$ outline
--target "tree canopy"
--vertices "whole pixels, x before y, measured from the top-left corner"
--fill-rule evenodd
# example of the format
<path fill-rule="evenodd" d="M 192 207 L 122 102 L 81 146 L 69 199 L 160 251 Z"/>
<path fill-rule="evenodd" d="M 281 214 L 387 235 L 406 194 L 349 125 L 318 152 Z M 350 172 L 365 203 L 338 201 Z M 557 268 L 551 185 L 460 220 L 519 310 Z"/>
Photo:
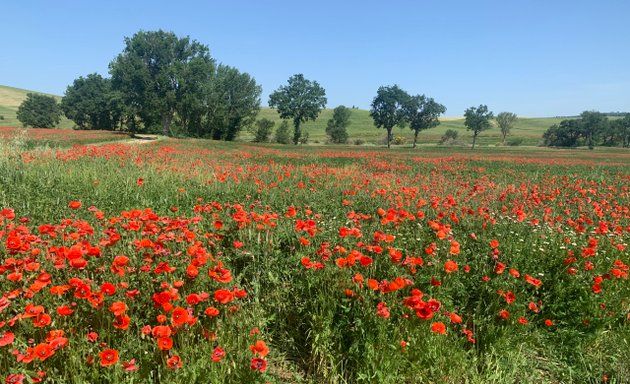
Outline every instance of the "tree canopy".
<path fill-rule="evenodd" d="M 330 142 L 339 144 L 343 144 L 347 142 L 348 138 L 347 128 L 350 124 L 350 120 L 351 110 L 343 105 L 340 105 L 333 110 L 333 117 L 327 121 L 326 134 L 330 137 Z"/>
<path fill-rule="evenodd" d="M 66 117 L 75 122 L 79 129 L 97 129 L 112 130 L 120 125 L 123 113 L 123 107 L 119 97 L 113 90 L 111 86 L 111 80 L 103 77 L 98 74 L 94 73 L 85 77 L 80 77 L 74 81 L 72 85 L 68 86 L 64 96 L 61 102 L 61 107 Z"/>
<path fill-rule="evenodd" d="M 543 135 L 543 142 L 545 146 L 566 147 L 573 147 L 584 145 L 592 149 L 597 145 L 630 147 L 630 114 L 626 114 L 623 118 L 615 118 L 610 120 L 602 113 L 595 111 L 583 111 L 579 118 L 566 119 L 557 124 L 552 125 Z"/>
<path fill-rule="evenodd" d="M 513 113 L 509 112 L 502 112 L 497 115 L 496 120 L 499 126 L 502 136 L 502 140 L 505 144 L 506 137 L 510 132 L 514 125 L 517 120 L 517 115 Z"/>
<path fill-rule="evenodd" d="M 326 106 L 327 100 L 324 88 L 320 86 L 318 82 L 305 79 L 303 74 L 296 74 L 289 78 L 288 85 L 281 86 L 269 96 L 269 107 L 276 108 L 282 119 L 293 119 L 294 131 L 293 143 L 297 145 L 302 135 L 301 130 L 301 124 L 309 120 L 315 120 L 321 111 Z"/>
<path fill-rule="evenodd" d="M 188 37 L 180 38 L 173 33 L 160 31 L 140 31 L 130 38 L 125 38 L 125 49 L 110 63 L 110 71 L 114 88 L 122 92 L 124 103 L 130 108 L 130 113 L 138 115 L 146 126 L 161 125 L 163 135 L 169 135 L 171 122 L 176 113 L 181 113 L 193 103 L 201 103 L 204 86 L 214 72 L 214 60 L 210 57 L 209 50 L 206 46 Z"/>
<path fill-rule="evenodd" d="M 414 137 L 413 148 L 416 148 L 417 138 L 420 131 L 436 127 L 440 124 L 439 117 L 442 114 L 446 112 L 446 107 L 443 105 L 436 102 L 433 98 L 427 97 L 424 94 L 407 97 L 403 104 L 403 109 L 405 116 L 405 118 L 409 123 L 410 128 L 414 131 Z"/>
<path fill-rule="evenodd" d="M 376 128 L 385 128 L 387 132 L 387 147 L 390 148 L 390 143 L 392 135 L 392 130 L 394 126 L 400 126 L 404 125 L 406 118 L 405 112 L 403 107 L 405 102 L 410 96 L 396 84 L 392 86 L 382 86 L 377 90 L 377 94 L 373 100 L 371 106 L 370 115 L 374 121 Z"/>
<path fill-rule="evenodd" d="M 479 107 L 471 107 L 466 110 L 464 115 L 465 117 L 465 125 L 467 129 L 473 131 L 473 142 L 472 149 L 474 149 L 476 140 L 479 133 L 483 131 L 491 128 L 491 120 L 494 116 L 492 112 L 487 109 L 489 108 L 485 105 L 479 105 Z"/>
<path fill-rule="evenodd" d="M 55 126 L 60 123 L 62 111 L 57 101 L 54 97 L 35 93 L 28 93 L 26 99 L 19 105 L 17 112 L 17 119 L 22 123 L 24 127 L 30 126 L 36 128 L 50 128 Z"/>

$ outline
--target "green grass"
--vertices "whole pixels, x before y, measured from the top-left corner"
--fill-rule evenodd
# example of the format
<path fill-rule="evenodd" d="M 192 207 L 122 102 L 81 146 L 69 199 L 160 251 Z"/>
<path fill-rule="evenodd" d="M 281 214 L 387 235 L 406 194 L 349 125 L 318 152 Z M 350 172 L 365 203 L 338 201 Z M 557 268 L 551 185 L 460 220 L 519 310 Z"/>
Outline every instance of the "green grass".
<path fill-rule="evenodd" d="M 273 383 L 599 383 L 605 374 L 611 382 L 628 383 L 630 286 L 627 278 L 603 278 L 599 295 L 592 292 L 594 278 L 611 273 L 615 259 L 630 265 L 628 251 L 630 219 L 624 210 L 629 204 L 627 172 L 630 154 L 620 149 L 558 150 L 543 148 L 481 147 L 474 152 L 460 147 L 384 148 L 364 146 L 290 146 L 219 142 L 199 139 L 165 139 L 141 145 L 112 144 L 32 151 L 0 144 L 0 254 L 4 254 L 0 276 L 0 296 L 10 295 L 9 305 L 0 312 L 0 321 L 10 322 L 31 303 L 43 306 L 54 322 L 40 329 L 28 317 L 0 329 L 14 333 L 16 341 L 0 350 L 0 381 L 6 374 L 45 371 L 50 382 Z M 173 349 L 160 352 L 154 335 L 142 333 L 144 326 L 158 326 L 158 315 L 166 316 L 166 325 L 171 324 L 171 311 L 153 304 L 157 292 L 170 292 L 172 306 L 190 309 L 198 319 L 194 324 L 173 327 Z M 43 343 L 48 330 L 62 329 L 70 344 L 45 361 L 21 363 L 9 353 Z M 96 293 L 106 281 L 119 287 L 113 295 L 93 296 L 100 306 L 76 295 L 76 290 L 53 296 L 48 287 L 68 283 L 71 277 L 81 278 Z M 423 319 L 405 303 L 414 288 L 442 304 L 430 319 Z M 267 372 L 260 373 L 250 370 L 251 344 L 263 339 L 270 349 Z M 119 350 L 121 361 L 137 360 L 138 372 L 125 372 L 121 364 L 101 368 L 97 354 L 107 347 Z M 117 300 L 126 303 L 132 326 L 125 330 L 114 328 L 110 305 Z M 248 296 L 222 305 L 214 297 L 217 288 L 245 288 Z M 51 285 L 33 293 L 29 288 L 44 270 L 51 275 Z M 231 271 L 231 282 L 211 280 L 209 272 L 220 266 Z M 123 276 L 112 271 L 113 260 L 122 254 L 130 258 Z M 70 261 L 97 246 L 101 254 L 84 255 L 86 267 L 69 268 Z M 166 359 L 178 354 L 185 365 L 176 371 L 167 367 Z M 217 364 L 209 359 L 216 346 L 225 348 L 226 356 Z M 191 294 L 209 293 L 207 300 L 193 305 L 186 298 Z M 69 304 L 76 312 L 68 316 L 57 315 L 56 307 Z M 446 335 L 430 331 L 435 322 L 445 323 Z M 542 280 L 538 289 L 524 279 L 525 273 Z M 217 317 L 206 316 L 203 311 L 211 305 L 221 310 Z M 587 258 L 580 254 L 595 241 L 596 253 Z M 89 342 L 85 336 L 92 329 L 99 333 L 98 343 Z M 457 262 L 458 271 L 445 272 L 446 260 Z M 193 279 L 187 273 L 193 260 L 200 273 Z M 376 311 L 382 302 L 391 310 L 389 318 Z M 341 236 L 341 228 L 354 228 L 357 237 Z M 462 316 L 463 323 L 452 322 L 446 311 Z M 516 300 L 509 304 L 501 293 L 514 292 Z M 11 248 L 9 237 L 20 237 L 21 246 Z M 382 283 L 382 289 L 370 289 L 369 278 Z M 160 262 L 176 269 L 157 273 Z M 404 287 L 388 288 L 398 278 L 403 278 Z M 473 330 L 474 345 L 461 331 Z M 305 267 L 311 262 L 322 262 L 323 269 Z M 70 209 L 69 201 L 81 201 L 81 208 Z M 360 261 L 340 267 L 352 255 Z M 498 261 L 507 264 L 504 273 L 497 272 Z M 502 309 L 510 312 L 508 320 L 497 316 Z M 538 303 L 539 313 L 529 309 L 529 302 Z M 452 236 L 442 238 L 435 226 Z M 501 242 L 495 250 L 491 246 L 493 238 Z M 519 317 L 527 318 L 529 325 L 519 324 Z M 462 249 L 452 252 L 453 240 Z M 519 277 L 507 272 L 514 267 Z"/>

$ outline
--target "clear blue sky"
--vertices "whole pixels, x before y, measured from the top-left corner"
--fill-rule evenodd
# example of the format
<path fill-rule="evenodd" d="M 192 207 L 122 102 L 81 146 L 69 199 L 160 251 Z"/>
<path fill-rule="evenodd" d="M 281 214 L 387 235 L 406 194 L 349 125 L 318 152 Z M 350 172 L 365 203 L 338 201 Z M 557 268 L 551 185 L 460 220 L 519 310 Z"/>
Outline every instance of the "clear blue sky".
<path fill-rule="evenodd" d="M 425 94 L 446 105 L 448 116 L 461 116 L 467 107 L 486 103 L 493 112 L 510 111 L 523 116 L 573 115 L 585 110 L 630 111 L 630 0 L 512 0 L 304 1 L 244 0 L 222 1 L 148 1 L 144 0 L 68 1 L 21 0 L 2 2 L 0 23 L 0 84 L 61 95 L 75 78 L 95 72 L 108 76 L 108 64 L 124 48 L 124 39 L 141 30 L 161 29 L 194 39 L 209 46 L 211 54 L 216 60 L 250 73 L 263 88 L 262 104 L 266 107 L 269 94 L 294 74 L 303 73 L 306 78 L 318 81 L 326 90 L 329 108 L 341 104 L 368 109 L 379 86 L 397 84 L 412 94 Z"/>

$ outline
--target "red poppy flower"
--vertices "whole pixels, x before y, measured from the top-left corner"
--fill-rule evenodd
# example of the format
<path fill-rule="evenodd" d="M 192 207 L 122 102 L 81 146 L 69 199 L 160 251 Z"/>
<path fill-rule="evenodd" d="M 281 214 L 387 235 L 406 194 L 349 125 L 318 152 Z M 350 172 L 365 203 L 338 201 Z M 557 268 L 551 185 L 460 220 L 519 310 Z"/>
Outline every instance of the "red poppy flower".
<path fill-rule="evenodd" d="M 217 362 L 219 362 L 225 355 L 225 351 L 219 346 L 218 346 L 213 350 L 212 357 L 212 361 Z"/>
<path fill-rule="evenodd" d="M 79 201 L 71 201 L 69 204 L 69 208 L 73 209 L 77 209 L 81 207 L 82 205 L 83 204 Z"/>
<path fill-rule="evenodd" d="M 233 300 L 233 294 L 232 292 L 225 289 L 220 289 L 216 291 L 215 292 L 214 297 L 216 301 L 217 301 L 222 304 L 226 304 Z"/>
<path fill-rule="evenodd" d="M 33 318 L 32 322 L 35 327 L 44 327 L 48 326 L 51 322 L 51 316 L 45 313 L 42 313 Z"/>
<path fill-rule="evenodd" d="M 250 352 L 251 350 L 254 355 L 261 355 L 259 356 L 264 357 L 268 354 L 269 350 L 264 341 L 260 340 L 257 340 L 254 344 L 249 346 Z"/>
<path fill-rule="evenodd" d="M 3 347 L 10 344 L 15 340 L 15 336 L 12 332 L 6 331 L 0 337 L 0 347 Z"/>
<path fill-rule="evenodd" d="M 208 307 L 204 312 L 207 316 L 214 317 L 218 315 L 220 313 L 218 309 L 214 307 Z"/>
<path fill-rule="evenodd" d="M 119 353 L 117 350 L 113 349 L 106 349 L 99 353 L 100 361 L 100 365 L 104 367 L 114 365 L 119 359 Z"/>
<path fill-rule="evenodd" d="M 6 378 L 5 383 L 8 384 L 23 384 L 23 382 L 27 377 L 26 375 L 22 374 L 9 374 Z"/>
<path fill-rule="evenodd" d="M 125 371 L 126 372 L 134 372 L 138 370 L 139 369 L 137 365 L 135 363 L 135 359 L 136 358 L 132 359 L 128 362 L 121 361 L 121 365 L 122 364 Z"/>
<path fill-rule="evenodd" d="M 123 302 L 117 301 L 113 303 L 112 304 L 109 309 L 115 316 L 119 316 L 121 315 L 128 309 L 126 304 Z"/>
<path fill-rule="evenodd" d="M 174 326 L 182 326 L 188 321 L 189 317 L 187 310 L 181 307 L 176 307 L 173 311 L 171 315 L 172 321 Z"/>
<path fill-rule="evenodd" d="M 93 343 L 97 340 L 99 336 L 98 333 L 94 332 L 89 332 L 86 336 L 87 340 Z"/>
<path fill-rule="evenodd" d="M 158 325 L 153 328 L 151 332 L 152 336 L 158 338 L 165 337 L 169 337 L 172 333 L 171 327 L 162 325 Z"/>
<path fill-rule="evenodd" d="M 75 311 L 68 306 L 61 306 L 56 309 L 57 314 L 61 316 L 68 316 L 75 312 Z"/>
<path fill-rule="evenodd" d="M 169 357 L 167 360 L 167 366 L 171 369 L 177 369 L 181 368 L 183 364 L 180 357 L 177 355 L 176 355 Z"/>
<path fill-rule="evenodd" d="M 122 315 L 116 316 L 115 320 L 114 321 L 113 326 L 118 329 L 124 330 L 128 329 L 128 328 L 130 324 L 130 317 L 127 315 Z"/>
<path fill-rule="evenodd" d="M 251 369 L 261 372 L 265 371 L 267 367 L 267 361 L 261 358 L 253 358 L 251 361 Z"/>
<path fill-rule="evenodd" d="M 449 313 L 448 315 L 452 323 L 456 324 L 460 324 L 463 321 L 461 317 L 455 313 Z"/>
<path fill-rule="evenodd" d="M 22 318 L 28 318 L 35 317 L 44 312 L 44 307 L 39 305 L 33 305 L 32 303 L 28 303 L 25 308 L 25 312 L 22 316 Z"/>
<path fill-rule="evenodd" d="M 436 322 L 431 324 L 431 331 L 434 333 L 446 334 L 446 329 L 445 325 L 441 322 Z"/>
<path fill-rule="evenodd" d="M 106 282 L 108 283 L 103 283 L 100 288 L 100 291 L 105 294 L 108 295 L 112 295 L 116 292 L 116 288 L 114 284 L 110 283 Z"/>
<path fill-rule="evenodd" d="M 54 354 L 54 351 L 50 345 L 46 343 L 42 343 L 34 347 L 33 351 L 35 358 L 39 359 L 39 360 L 43 361 L 50 357 Z"/>
<path fill-rule="evenodd" d="M 541 284 L 541 280 L 534 278 L 531 276 L 527 274 L 525 274 L 525 281 L 533 285 L 537 288 L 539 288 Z"/>
<path fill-rule="evenodd" d="M 444 265 L 444 269 L 446 273 L 450 273 L 454 272 L 458 270 L 458 264 L 455 262 L 451 260 L 447 260 Z"/>
<path fill-rule="evenodd" d="M 161 337 L 157 339 L 158 348 L 161 350 L 169 350 L 172 348 L 173 344 L 173 340 L 169 337 Z"/>

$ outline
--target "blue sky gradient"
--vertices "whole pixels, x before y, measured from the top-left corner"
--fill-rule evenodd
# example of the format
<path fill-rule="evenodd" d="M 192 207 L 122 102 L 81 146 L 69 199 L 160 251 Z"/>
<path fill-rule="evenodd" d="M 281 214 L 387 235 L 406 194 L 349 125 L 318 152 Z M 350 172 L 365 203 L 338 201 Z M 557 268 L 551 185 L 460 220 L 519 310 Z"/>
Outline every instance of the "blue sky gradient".
<path fill-rule="evenodd" d="M 2 7 L 1 33 L 0 84 L 61 95 L 74 79 L 95 72 L 108 76 L 108 64 L 124 49 L 124 39 L 141 30 L 161 29 L 194 39 L 209 46 L 211 54 L 216 60 L 250 73 L 263 88 L 262 105 L 267 106 L 268 95 L 297 72 L 325 87 L 330 108 L 341 104 L 368 109 L 379 86 L 397 84 L 410 93 L 430 95 L 447 107 L 447 116 L 461 116 L 467 107 L 486 103 L 493 112 L 510 111 L 522 116 L 559 116 L 579 114 L 583 110 L 630 111 L 630 30 L 627 26 L 630 15 L 630 0 L 505 0 L 327 1 L 157 1 L 45 1 L 25 0 L 5 2 Z"/>

